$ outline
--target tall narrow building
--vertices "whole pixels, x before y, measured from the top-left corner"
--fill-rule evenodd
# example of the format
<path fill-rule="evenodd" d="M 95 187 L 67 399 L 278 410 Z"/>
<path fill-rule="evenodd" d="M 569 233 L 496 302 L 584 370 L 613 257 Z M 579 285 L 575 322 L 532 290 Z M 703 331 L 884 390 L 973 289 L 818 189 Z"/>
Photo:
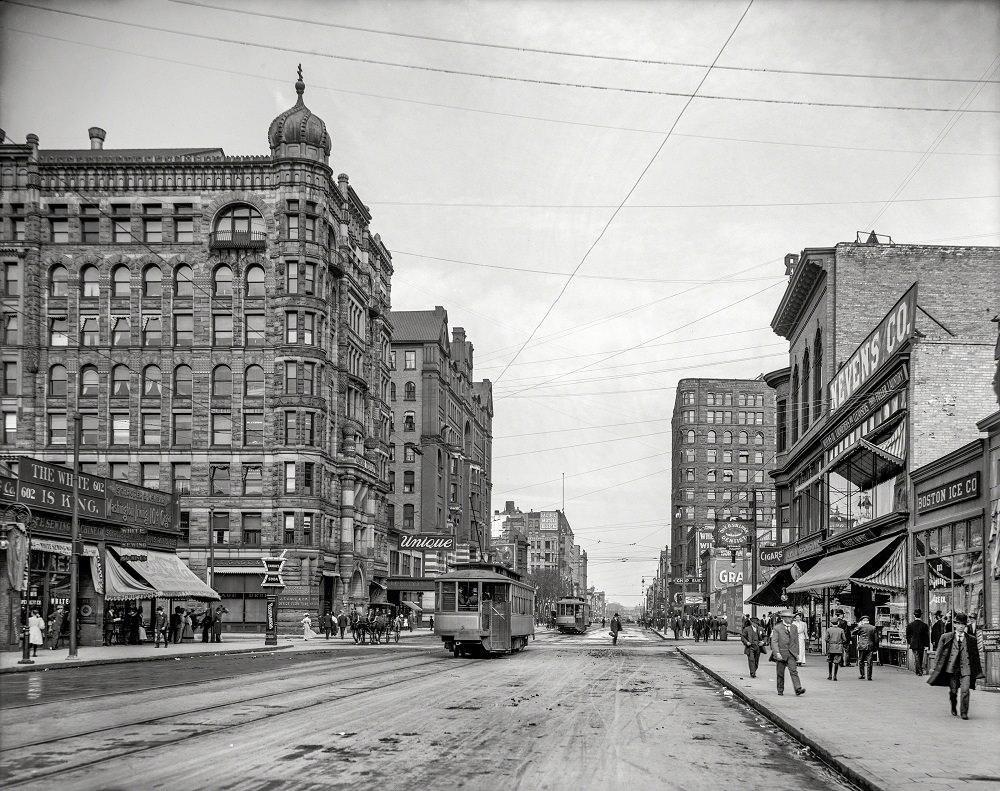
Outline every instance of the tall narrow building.
<path fill-rule="evenodd" d="M 181 494 L 177 553 L 219 591 L 228 610 L 227 629 L 262 632 L 261 556 L 286 550 L 285 590 L 278 616 L 287 624 L 328 607 L 363 606 L 383 588 L 388 572 L 387 517 L 391 255 L 370 227 L 371 215 L 345 175 L 335 176 L 329 163 L 333 143 L 325 123 L 304 104 L 305 85 L 300 73 L 295 104 L 275 118 L 266 132 L 270 151 L 263 155 L 229 156 L 219 147 L 106 149 L 106 131 L 91 127 L 89 149 L 46 150 L 32 133 L 20 145 L 0 140 L 0 247 L 3 387 L 0 456 L 9 461 L 21 453 L 64 465 L 73 455 L 73 416 L 82 417 L 81 456 L 84 471 Z"/>

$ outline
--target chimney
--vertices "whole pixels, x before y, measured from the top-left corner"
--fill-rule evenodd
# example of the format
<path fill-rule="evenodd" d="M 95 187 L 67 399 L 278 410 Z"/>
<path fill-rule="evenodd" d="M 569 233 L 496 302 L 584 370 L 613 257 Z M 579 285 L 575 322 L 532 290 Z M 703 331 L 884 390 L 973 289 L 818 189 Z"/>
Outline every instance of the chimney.
<path fill-rule="evenodd" d="M 512 514 L 515 510 L 515 501 L 505 501 L 505 513 Z"/>
<path fill-rule="evenodd" d="M 785 266 L 785 275 L 790 276 L 793 274 L 799 261 L 799 255 L 794 253 L 785 254 L 784 260 Z"/>
<path fill-rule="evenodd" d="M 103 150 L 103 143 L 106 137 L 106 131 L 103 129 L 95 126 L 88 129 L 91 146 L 91 150 Z"/>

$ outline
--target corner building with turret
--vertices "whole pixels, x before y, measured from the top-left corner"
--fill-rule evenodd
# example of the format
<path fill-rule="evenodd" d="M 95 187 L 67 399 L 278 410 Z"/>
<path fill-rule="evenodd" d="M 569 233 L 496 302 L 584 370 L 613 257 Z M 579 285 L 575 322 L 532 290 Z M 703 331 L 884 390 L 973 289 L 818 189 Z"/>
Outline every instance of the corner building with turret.
<path fill-rule="evenodd" d="M 72 464 L 75 416 L 79 415 L 82 471 L 180 494 L 176 549 L 192 570 L 215 587 L 229 611 L 226 630 L 260 632 L 265 624 L 261 556 L 287 552 L 278 626 L 289 630 L 306 614 L 364 605 L 384 595 L 389 559 L 387 532 L 391 254 L 370 227 L 371 215 L 345 175 L 335 176 L 329 162 L 332 144 L 326 124 L 304 105 L 305 85 L 300 75 L 295 105 L 275 118 L 268 129 L 269 155 L 227 156 L 220 147 L 172 149 L 105 149 L 105 130 L 91 128 L 89 150 L 45 150 L 35 134 L 18 144 L 0 139 L 0 322 L 3 383 L 0 393 L 0 460 L 14 470 L 21 454 L 60 464 Z"/>

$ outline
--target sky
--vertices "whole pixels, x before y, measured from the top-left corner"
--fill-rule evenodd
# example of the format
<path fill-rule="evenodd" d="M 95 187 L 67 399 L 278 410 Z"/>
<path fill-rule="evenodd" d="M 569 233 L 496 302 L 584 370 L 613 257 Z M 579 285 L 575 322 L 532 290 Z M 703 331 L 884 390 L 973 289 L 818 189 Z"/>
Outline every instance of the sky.
<path fill-rule="evenodd" d="M 89 148 L 88 126 L 107 130 L 106 148 L 222 147 L 228 155 L 265 155 L 271 118 L 294 103 L 295 66 L 303 64 L 306 104 L 328 124 L 333 173 L 347 172 L 393 258 L 392 306 L 397 310 L 447 309 L 451 327 L 463 326 L 475 348 L 475 378 L 494 382 L 493 510 L 512 499 L 522 510 L 564 508 L 579 544 L 589 555 L 589 582 L 615 602 L 636 605 L 670 537 L 670 418 L 678 379 L 689 377 L 752 378 L 787 365 L 788 347 L 768 327 L 785 287 L 783 256 L 810 246 L 830 246 L 874 229 L 899 243 L 1000 245 L 1000 2 L 726 0 L 721 2 L 512 0 L 505 2 L 346 2 L 238 0 L 0 1 L 0 125 L 12 142 L 37 133 L 42 148 Z"/>

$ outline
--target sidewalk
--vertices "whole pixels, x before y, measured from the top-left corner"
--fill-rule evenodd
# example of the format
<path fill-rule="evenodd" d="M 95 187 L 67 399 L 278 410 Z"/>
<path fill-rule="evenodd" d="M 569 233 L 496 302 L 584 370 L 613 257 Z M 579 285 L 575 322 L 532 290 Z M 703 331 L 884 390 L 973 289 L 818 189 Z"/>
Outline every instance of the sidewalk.
<path fill-rule="evenodd" d="M 301 651 L 342 650 L 357 647 L 349 633 L 342 639 L 321 637 L 307 641 L 302 640 L 301 634 L 278 635 L 278 646 L 264 646 L 265 634 L 224 633 L 221 643 L 188 642 L 157 648 L 150 642 L 139 645 L 97 646 L 79 646 L 77 660 L 68 660 L 68 648 L 52 650 L 42 647 L 30 666 L 18 664 L 22 656 L 21 651 L 0 651 L 0 674 L 57 669 L 69 669 L 85 666 L 168 660 L 201 656 L 254 653 L 288 650 Z M 437 640 L 429 628 L 411 632 L 401 632 L 399 646 L 429 637 Z"/>
<path fill-rule="evenodd" d="M 968 722 L 951 716 L 947 688 L 927 686 L 926 679 L 901 668 L 875 666 L 871 682 L 859 680 L 857 667 L 841 667 L 838 682 L 827 681 L 827 666 L 822 655 L 807 655 L 807 665 L 797 670 L 807 694 L 796 698 L 786 677 L 786 695 L 776 696 L 775 666 L 763 654 L 757 677 L 751 680 L 741 641 L 697 643 L 685 640 L 678 646 L 681 653 L 774 723 L 810 747 L 814 752 L 858 785 L 874 791 L 925 791 L 958 788 L 968 791 L 996 791 L 1000 777 L 1000 694 L 978 690 L 972 692 Z"/>

